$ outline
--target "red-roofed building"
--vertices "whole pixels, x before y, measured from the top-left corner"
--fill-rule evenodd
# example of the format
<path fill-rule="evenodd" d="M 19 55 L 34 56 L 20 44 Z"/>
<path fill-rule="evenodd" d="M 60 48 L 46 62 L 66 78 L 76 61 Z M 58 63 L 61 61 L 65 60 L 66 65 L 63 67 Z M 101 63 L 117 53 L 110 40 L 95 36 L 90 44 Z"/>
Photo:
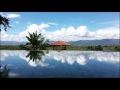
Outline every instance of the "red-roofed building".
<path fill-rule="evenodd" d="M 61 45 L 62 49 L 66 50 L 66 46 L 67 46 L 71 45 L 67 43 L 62 41 L 57 41 L 52 43 L 49 45 L 53 47 L 53 51 L 54 49 L 54 47 L 59 46 L 59 50 Z"/>

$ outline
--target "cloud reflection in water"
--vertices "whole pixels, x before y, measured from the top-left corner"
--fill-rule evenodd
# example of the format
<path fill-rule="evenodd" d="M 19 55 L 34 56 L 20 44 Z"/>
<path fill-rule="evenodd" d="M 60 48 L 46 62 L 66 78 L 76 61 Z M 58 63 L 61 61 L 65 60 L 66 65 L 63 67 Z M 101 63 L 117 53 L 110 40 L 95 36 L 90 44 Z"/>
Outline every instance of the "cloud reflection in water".
<path fill-rule="evenodd" d="M 35 61 L 30 60 L 28 57 L 25 57 L 30 53 L 27 51 L 13 51 L 9 50 L 11 51 L 7 50 L 8 51 L 4 50 L 1 50 L 1 60 L 4 61 L 6 57 L 11 56 L 18 56 L 24 60 L 28 62 L 29 65 L 34 67 L 39 65 L 40 66 L 45 67 L 43 66 L 47 66 L 50 65 L 43 62 L 48 58 L 52 58 L 57 61 L 61 61 L 63 63 L 67 63 L 72 65 L 73 64 L 76 62 L 80 64 L 81 65 L 86 65 L 89 60 L 96 60 L 100 62 L 116 63 L 120 62 L 119 61 L 119 52 L 111 52 L 95 51 L 64 51 L 60 52 L 54 51 L 49 51 L 49 53 L 45 54 L 45 57 L 44 54 L 41 58 L 41 61 L 38 57 Z M 40 56 L 40 54 L 37 55 Z"/>

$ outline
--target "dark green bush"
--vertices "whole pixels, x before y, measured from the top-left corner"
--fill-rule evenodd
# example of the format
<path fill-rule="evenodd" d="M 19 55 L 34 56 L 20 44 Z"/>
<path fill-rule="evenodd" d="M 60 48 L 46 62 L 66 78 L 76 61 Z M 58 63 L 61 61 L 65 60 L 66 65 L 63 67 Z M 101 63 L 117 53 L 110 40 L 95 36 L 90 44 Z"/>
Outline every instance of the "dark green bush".
<path fill-rule="evenodd" d="M 103 50 L 102 46 L 98 45 L 99 46 L 89 46 L 88 45 L 87 50 Z"/>
<path fill-rule="evenodd" d="M 114 49 L 116 51 L 120 51 L 120 46 L 115 46 Z"/>

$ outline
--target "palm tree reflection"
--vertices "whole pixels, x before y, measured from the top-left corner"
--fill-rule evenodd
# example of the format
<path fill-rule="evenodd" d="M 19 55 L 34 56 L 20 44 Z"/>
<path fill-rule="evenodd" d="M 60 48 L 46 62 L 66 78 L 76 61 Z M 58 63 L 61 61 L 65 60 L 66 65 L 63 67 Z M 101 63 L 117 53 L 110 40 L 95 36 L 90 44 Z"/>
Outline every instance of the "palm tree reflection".
<path fill-rule="evenodd" d="M 0 66 L 0 78 L 8 78 L 9 76 L 10 69 L 6 69 L 8 68 L 5 66 L 4 67 Z"/>
<path fill-rule="evenodd" d="M 29 52 L 26 56 L 26 57 L 29 58 L 29 62 L 31 59 L 34 63 L 36 60 L 42 60 L 42 57 L 45 56 L 45 53 L 50 53 L 47 51 L 29 51 Z"/>

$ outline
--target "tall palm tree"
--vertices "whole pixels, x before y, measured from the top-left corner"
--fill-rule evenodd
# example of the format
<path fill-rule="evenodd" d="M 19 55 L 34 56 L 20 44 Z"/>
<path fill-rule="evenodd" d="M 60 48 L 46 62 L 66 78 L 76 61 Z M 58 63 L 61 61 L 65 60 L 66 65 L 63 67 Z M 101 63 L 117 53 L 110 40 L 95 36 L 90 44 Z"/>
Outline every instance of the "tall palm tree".
<path fill-rule="evenodd" d="M 42 46 L 47 42 L 49 41 L 44 39 L 46 38 L 42 37 L 42 36 L 41 32 L 40 34 L 37 34 L 37 30 L 34 34 L 34 31 L 32 34 L 28 32 L 29 34 L 29 38 L 27 35 L 26 38 L 27 38 L 29 42 L 25 44 L 27 45 L 31 45 L 32 47 L 32 49 L 36 49 L 40 47 L 41 47 L 42 50 Z"/>
<path fill-rule="evenodd" d="M 9 27 L 10 29 L 9 22 L 10 20 L 8 18 L 4 17 L 1 15 L 0 16 L 0 32 L 1 30 L 1 26 L 3 25 L 4 26 L 4 30 L 7 31 L 7 27 Z"/>

